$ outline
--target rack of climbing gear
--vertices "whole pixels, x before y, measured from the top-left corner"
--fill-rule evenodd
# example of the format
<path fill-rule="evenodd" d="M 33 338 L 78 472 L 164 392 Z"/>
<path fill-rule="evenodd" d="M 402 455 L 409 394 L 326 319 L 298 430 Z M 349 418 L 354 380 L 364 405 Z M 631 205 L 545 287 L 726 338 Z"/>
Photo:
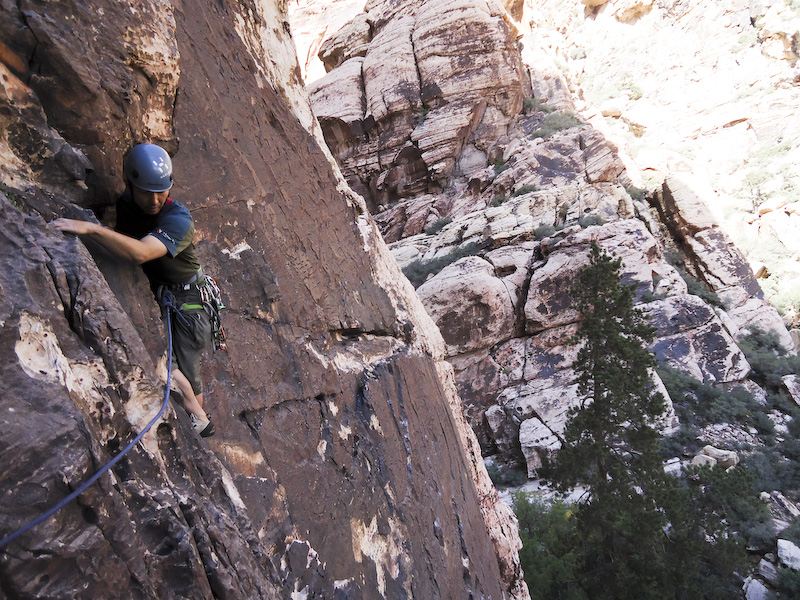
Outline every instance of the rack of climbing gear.
<path fill-rule="evenodd" d="M 226 334 L 221 322 L 221 317 L 220 312 L 226 308 L 223 302 L 220 289 L 214 279 L 208 275 L 205 275 L 205 283 L 199 289 L 201 297 L 201 301 L 210 319 L 214 346 L 215 350 L 227 350 Z"/>

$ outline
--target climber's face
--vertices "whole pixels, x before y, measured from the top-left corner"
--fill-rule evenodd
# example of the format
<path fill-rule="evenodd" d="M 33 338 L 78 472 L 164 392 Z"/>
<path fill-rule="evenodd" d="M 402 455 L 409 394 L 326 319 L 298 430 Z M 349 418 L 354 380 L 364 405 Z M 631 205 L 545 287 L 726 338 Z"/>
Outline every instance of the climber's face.
<path fill-rule="evenodd" d="M 137 205 L 145 214 L 154 215 L 158 214 L 163 207 L 169 195 L 169 190 L 161 192 L 152 192 L 144 190 L 131 184 L 131 188 L 134 201 Z"/>

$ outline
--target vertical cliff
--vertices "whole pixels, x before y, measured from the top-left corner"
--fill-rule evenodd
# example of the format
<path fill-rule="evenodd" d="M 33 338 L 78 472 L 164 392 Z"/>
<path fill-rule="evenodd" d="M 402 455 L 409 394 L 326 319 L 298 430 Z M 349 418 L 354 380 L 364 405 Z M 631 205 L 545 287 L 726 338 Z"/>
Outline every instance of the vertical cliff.
<path fill-rule="evenodd" d="M 3 361 L 0 374 L 0 533 L 7 534 L 56 503 L 120 450 L 159 409 L 163 387 L 155 364 L 165 345 L 156 308 L 139 268 L 117 262 L 99 247 L 53 231 L 46 223 L 57 216 L 114 220 L 110 206 L 121 189 L 121 154 L 134 142 L 150 138 L 173 152 L 177 183 L 172 194 L 193 211 L 201 260 L 225 291 L 229 352 L 210 355 L 204 367 L 207 407 L 217 424 L 217 436 L 204 441 L 194 435 L 183 410 L 174 407 L 110 473 L 55 516 L 0 551 L 0 595 L 10 598 L 286 598 L 295 595 L 324 598 L 526 598 L 516 556 L 518 541 L 513 518 L 488 481 L 473 434 L 465 424 L 440 335 L 389 254 L 374 224 L 342 182 L 317 142 L 281 3 L 245 1 L 136 3 L 27 1 L 1 4 L 0 83 L 2 176 L 0 243 L 5 261 L 0 280 Z"/>

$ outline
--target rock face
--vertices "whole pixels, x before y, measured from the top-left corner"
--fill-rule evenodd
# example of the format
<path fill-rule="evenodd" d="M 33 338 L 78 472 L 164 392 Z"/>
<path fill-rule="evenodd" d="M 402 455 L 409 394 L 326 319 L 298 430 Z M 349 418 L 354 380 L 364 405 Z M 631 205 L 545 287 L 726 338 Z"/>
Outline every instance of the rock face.
<path fill-rule="evenodd" d="M 578 349 L 566 344 L 580 322 L 568 292 L 594 241 L 622 260 L 623 283 L 635 286 L 637 302 L 659 331 L 651 349 L 661 362 L 711 385 L 747 384 L 750 367 L 736 341 L 753 325 L 776 332 L 787 350 L 793 344 L 778 312 L 768 304 L 751 269 L 707 206 L 716 197 L 675 169 L 666 170 L 657 190 L 647 195 L 633 185 L 645 178 L 596 118 L 584 119 L 571 112 L 579 106 L 551 48 L 564 36 L 545 27 L 550 20 L 565 19 L 556 3 L 527 3 L 524 23 L 515 23 L 500 3 L 479 3 L 469 8 L 442 0 L 397 3 L 375 0 L 323 44 L 327 75 L 309 85 L 313 108 L 347 180 L 364 195 L 393 254 L 415 285 L 426 309 L 441 330 L 465 410 L 484 453 L 523 467 L 533 478 L 544 456 L 557 451 L 569 408 L 578 402 L 572 366 Z M 662 7 L 652 2 L 589 2 L 575 10 L 586 17 L 611 13 L 616 22 L 636 23 Z M 670 408 L 660 425 L 669 432 L 678 423 Z M 516 44 L 509 43 L 509 31 L 527 32 L 528 24 L 535 27 Z M 607 106 L 607 115 L 622 114 L 622 108 Z M 461 73 L 471 73 L 467 86 Z M 655 374 L 654 386 L 664 390 Z"/>
<path fill-rule="evenodd" d="M 154 366 L 165 345 L 157 311 L 139 268 L 119 263 L 96 245 L 58 233 L 46 224 L 55 216 L 67 216 L 113 220 L 108 204 L 121 189 L 121 153 L 134 141 L 154 139 L 173 151 L 177 183 L 172 193 L 193 211 L 201 260 L 225 291 L 229 352 L 210 355 L 204 366 L 206 406 L 217 425 L 217 436 L 203 441 L 194 434 L 183 409 L 171 409 L 132 452 L 74 502 L 0 552 L 2 594 L 9 597 L 176 598 L 406 598 L 527 597 L 517 558 L 519 544 L 514 517 L 489 483 L 476 440 L 460 412 L 451 366 L 443 361 L 445 345 L 356 197 L 343 186 L 314 138 L 286 20 L 279 3 L 215 2 L 119 4 L 71 2 L 3 4 L 0 24 L 2 171 L 0 245 L 7 260 L 0 277 L 0 319 L 5 350 L 0 387 L 1 533 L 8 534 L 60 500 L 129 442 L 159 409 L 163 388 Z"/>
<path fill-rule="evenodd" d="M 471 2 L 412 1 L 397 7 L 389 3 L 376 2 L 331 38 L 323 55 L 330 73 L 310 86 L 310 96 L 328 142 L 352 188 L 364 195 L 372 209 L 393 200 L 443 188 L 453 173 L 461 170 L 456 161 L 463 154 L 485 155 L 487 148 L 481 141 L 499 137 L 522 107 L 524 75 L 515 39 L 516 31 L 504 8 L 490 1 Z M 344 106 L 337 100 L 344 81 L 351 83 Z M 369 38 L 349 33 L 364 30 L 364 23 L 368 24 Z"/>

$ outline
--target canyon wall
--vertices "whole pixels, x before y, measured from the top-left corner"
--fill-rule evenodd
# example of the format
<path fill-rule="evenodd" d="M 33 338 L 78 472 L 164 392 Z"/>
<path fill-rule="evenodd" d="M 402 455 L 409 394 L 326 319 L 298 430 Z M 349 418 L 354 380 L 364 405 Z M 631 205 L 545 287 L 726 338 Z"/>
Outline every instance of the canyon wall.
<path fill-rule="evenodd" d="M 375 0 L 354 15 L 352 3 L 297 3 L 292 22 L 305 23 L 341 8 L 351 19 L 334 34 L 298 41 L 301 48 L 319 48 L 318 58 L 327 73 L 308 85 L 314 111 L 346 180 L 363 195 L 398 263 L 413 282 L 424 305 L 441 330 L 465 410 L 486 455 L 524 470 L 534 479 L 542 459 L 558 449 L 569 409 L 579 403 L 572 366 L 577 349 L 567 343 L 581 321 L 568 295 L 594 241 L 622 260 L 623 283 L 636 286 L 636 302 L 659 330 L 651 349 L 660 362 L 719 389 L 756 388 L 738 341 L 755 329 L 772 332 L 786 352 L 795 348 L 780 314 L 767 300 L 749 264 L 710 208 L 717 198 L 707 183 L 690 172 L 664 164 L 659 182 L 644 189 L 643 174 L 611 138 L 608 128 L 583 113 L 592 111 L 579 96 L 555 41 L 563 29 L 551 32 L 541 23 L 601 22 L 622 4 L 632 9 L 644 3 L 571 3 L 569 12 L 561 15 L 561 4 L 411 0 L 401 3 Z M 704 443 L 732 444 L 736 438 L 702 431 Z M 604 72 L 601 46 L 591 75 L 600 81 Z M 678 425 L 670 409 L 661 424 L 667 433 Z M 624 24 L 635 28 L 637 14 L 625 14 Z M 320 72 L 312 59 L 304 66 L 307 73 Z M 736 6 L 731 12 L 747 13 L 747 6 Z M 653 14 L 669 7 L 652 5 Z"/>
<path fill-rule="evenodd" d="M 156 373 L 165 342 L 155 302 L 138 267 L 121 263 L 96 244 L 54 231 L 47 223 L 58 216 L 114 222 L 113 201 L 122 190 L 122 152 L 140 140 L 156 141 L 173 153 L 176 179 L 172 195 L 193 211 L 200 259 L 224 290 L 229 351 L 210 354 L 204 365 L 205 401 L 218 433 L 205 441 L 195 435 L 185 412 L 174 404 L 134 450 L 72 504 L 0 550 L 0 596 L 11 598 L 527 598 L 518 563 L 516 521 L 487 478 L 476 439 L 464 420 L 442 337 L 390 254 L 362 199 L 349 190 L 319 142 L 282 3 L 240 1 L 139 3 L 27 0 L 1 4 L 0 105 L 2 170 L 0 243 L 6 261 L 0 276 L 0 317 L 3 353 L 0 402 L 0 530 L 5 536 L 62 499 L 127 444 L 158 411 L 164 386 Z"/>

